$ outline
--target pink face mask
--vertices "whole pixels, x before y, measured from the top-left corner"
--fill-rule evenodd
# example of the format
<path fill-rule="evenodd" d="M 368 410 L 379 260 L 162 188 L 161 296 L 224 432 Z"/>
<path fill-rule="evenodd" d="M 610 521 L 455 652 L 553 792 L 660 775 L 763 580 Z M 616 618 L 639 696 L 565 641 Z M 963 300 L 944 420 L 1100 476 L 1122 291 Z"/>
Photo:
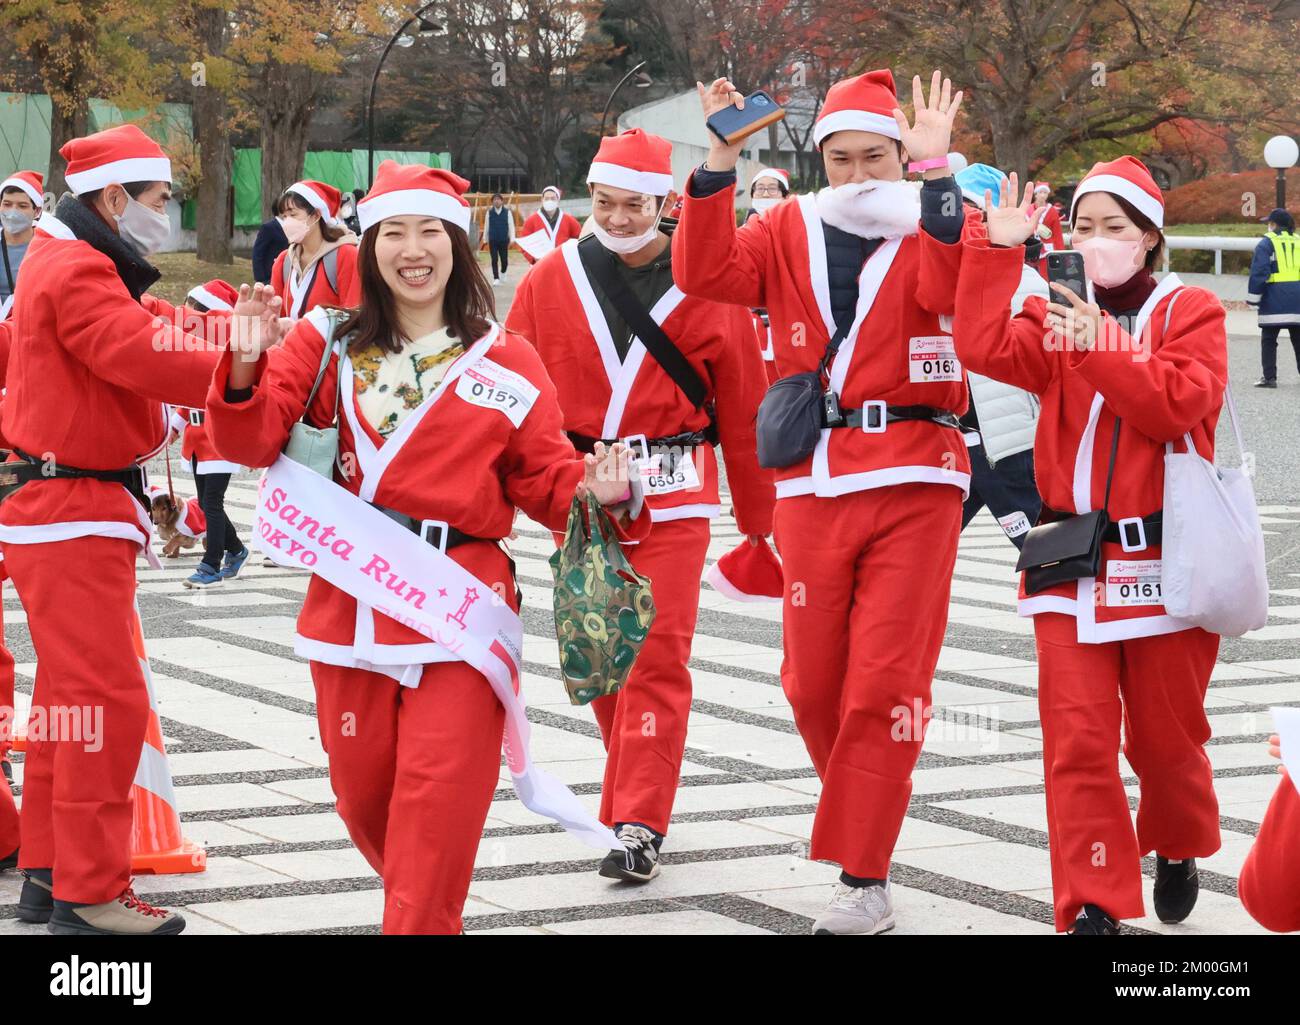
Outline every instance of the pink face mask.
<path fill-rule="evenodd" d="M 290 245 L 302 242 L 309 230 L 310 225 L 304 221 L 297 218 L 277 217 Z"/>
<path fill-rule="evenodd" d="M 1073 244 L 1073 248 L 1083 255 L 1086 277 L 1096 285 L 1105 288 L 1113 288 L 1131 279 L 1141 265 L 1146 249 L 1141 239 L 1130 241 L 1102 238 L 1091 238 Z"/>

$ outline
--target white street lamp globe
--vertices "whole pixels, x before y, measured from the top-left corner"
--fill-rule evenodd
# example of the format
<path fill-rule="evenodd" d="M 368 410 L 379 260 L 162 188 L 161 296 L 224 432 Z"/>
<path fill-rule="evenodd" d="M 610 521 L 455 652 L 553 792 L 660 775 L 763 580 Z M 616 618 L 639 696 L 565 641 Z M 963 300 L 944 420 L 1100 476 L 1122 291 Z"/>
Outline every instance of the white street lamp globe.
<path fill-rule="evenodd" d="M 1294 166 L 1300 158 L 1300 146 L 1293 138 L 1286 136 L 1275 136 L 1268 140 L 1264 147 L 1264 158 L 1269 167 L 1276 168 L 1288 168 Z"/>

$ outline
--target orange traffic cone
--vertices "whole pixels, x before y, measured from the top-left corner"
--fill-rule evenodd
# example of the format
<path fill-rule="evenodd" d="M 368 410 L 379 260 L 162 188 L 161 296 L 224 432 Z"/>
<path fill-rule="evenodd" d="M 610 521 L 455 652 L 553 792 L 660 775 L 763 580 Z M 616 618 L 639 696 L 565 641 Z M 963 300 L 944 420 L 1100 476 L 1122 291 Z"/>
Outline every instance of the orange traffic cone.
<path fill-rule="evenodd" d="M 150 716 L 143 749 L 132 790 L 134 812 L 132 834 L 132 871 L 162 874 L 196 873 L 206 869 L 206 850 L 183 837 L 177 811 L 171 775 L 166 756 L 150 667 L 145 650 L 138 604 L 135 611 L 134 642 L 149 694 Z"/>

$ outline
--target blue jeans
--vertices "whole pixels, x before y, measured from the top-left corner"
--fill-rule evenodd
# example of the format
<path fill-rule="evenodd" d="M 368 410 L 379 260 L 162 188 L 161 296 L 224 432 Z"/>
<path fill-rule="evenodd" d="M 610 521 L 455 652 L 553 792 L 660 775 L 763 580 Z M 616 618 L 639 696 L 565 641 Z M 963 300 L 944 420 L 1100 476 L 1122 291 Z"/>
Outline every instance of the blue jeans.
<path fill-rule="evenodd" d="M 1020 548 L 1029 528 L 1037 522 L 1042 503 L 1035 483 L 1033 452 L 1029 450 L 1005 457 L 992 467 L 987 460 L 984 446 L 980 444 L 968 449 L 972 467 L 970 494 L 963 506 L 963 529 L 984 506 L 997 518 L 1013 544 Z M 1017 514 L 1024 514 L 1026 525 Z"/>

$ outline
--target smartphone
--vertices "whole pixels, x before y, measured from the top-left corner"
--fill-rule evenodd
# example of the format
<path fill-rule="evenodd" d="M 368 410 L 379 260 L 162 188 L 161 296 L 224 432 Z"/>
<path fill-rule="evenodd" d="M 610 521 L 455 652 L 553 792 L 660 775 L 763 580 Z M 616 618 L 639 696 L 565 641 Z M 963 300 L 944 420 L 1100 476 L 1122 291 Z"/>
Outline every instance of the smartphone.
<path fill-rule="evenodd" d="M 768 126 L 785 118 L 786 112 L 763 89 L 744 97 L 745 109 L 739 109 L 733 104 L 716 112 L 707 119 L 707 127 L 727 145 L 733 145 Z"/>
<path fill-rule="evenodd" d="M 1083 255 L 1075 250 L 1060 250 L 1047 253 L 1048 284 L 1059 284 L 1069 289 L 1078 297 L 1086 302 L 1088 296 Z M 1063 302 L 1063 297 L 1052 288 L 1050 301 L 1059 303 Z"/>

